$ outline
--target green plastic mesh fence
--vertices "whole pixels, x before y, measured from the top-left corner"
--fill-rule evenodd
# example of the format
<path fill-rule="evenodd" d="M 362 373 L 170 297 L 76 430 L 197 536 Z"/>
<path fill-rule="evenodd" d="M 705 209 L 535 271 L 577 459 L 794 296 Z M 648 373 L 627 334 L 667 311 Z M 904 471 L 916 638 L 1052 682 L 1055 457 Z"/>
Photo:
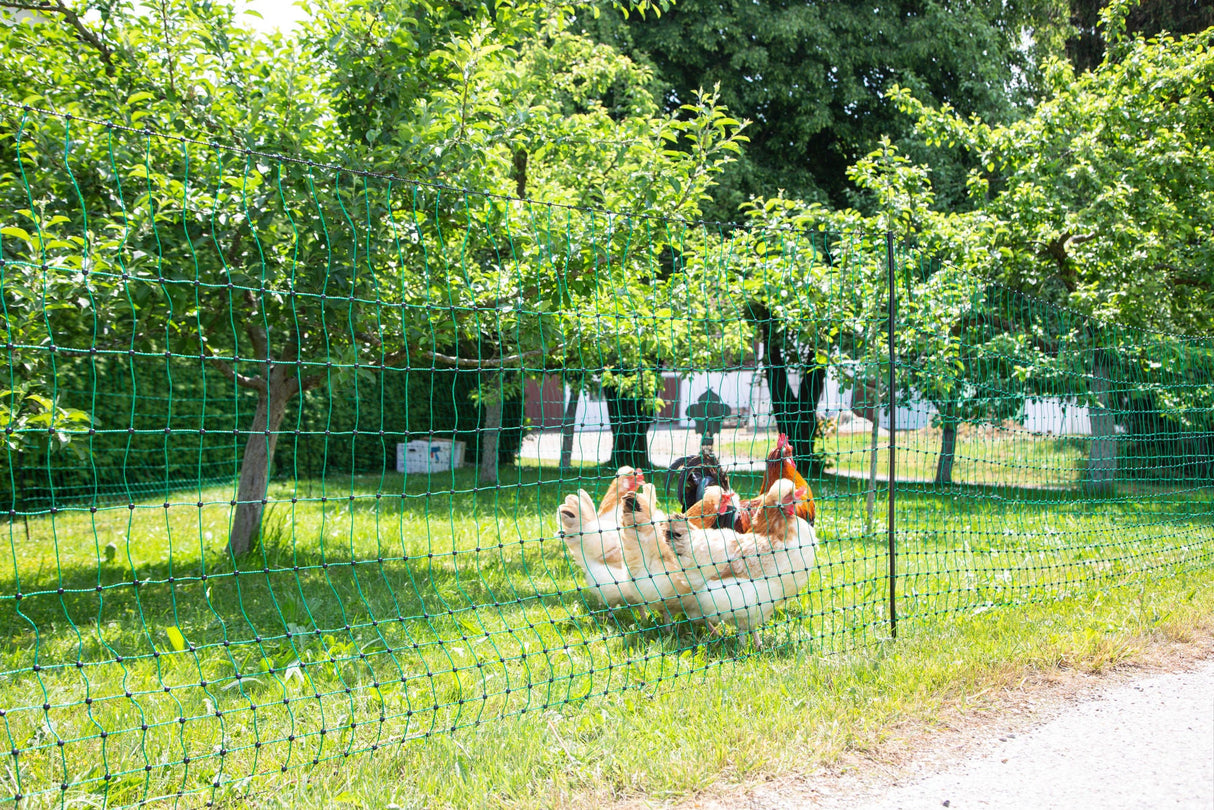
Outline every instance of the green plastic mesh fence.
<path fill-rule="evenodd" d="M 828 653 L 886 640 L 901 622 L 1062 597 L 1138 574 L 1208 567 L 1214 558 L 1209 484 L 1214 430 L 1211 341 L 1121 329 L 1003 288 L 878 234 L 728 227 L 494 197 L 20 109 L 6 112 L 0 132 L 0 280 L 4 342 L 0 487 L 8 551 L 0 565 L 1 803 L 39 806 L 82 802 L 122 806 L 183 795 L 191 805 L 223 800 L 263 776 L 333 762 L 453 729 L 657 682 L 793 645 Z"/>

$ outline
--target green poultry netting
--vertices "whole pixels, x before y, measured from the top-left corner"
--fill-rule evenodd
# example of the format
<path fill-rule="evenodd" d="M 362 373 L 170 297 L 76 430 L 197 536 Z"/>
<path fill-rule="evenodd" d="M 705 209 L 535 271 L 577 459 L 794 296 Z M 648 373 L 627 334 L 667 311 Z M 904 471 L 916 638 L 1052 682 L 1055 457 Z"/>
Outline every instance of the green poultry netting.
<path fill-rule="evenodd" d="M 1 803 L 39 806 L 87 803 L 122 806 L 183 795 L 190 804 L 228 801 L 264 776 L 333 762 L 511 715 L 690 676 L 733 660 L 802 646 L 827 654 L 887 640 L 899 623 L 1060 598 L 1136 575 L 1208 568 L 1214 558 L 1210 485 L 1214 433 L 1212 341 L 1119 328 L 1002 286 L 890 235 L 754 223 L 728 226 L 511 199 L 17 108 L 0 123 L 0 280 L 4 345 L 0 503 L 8 514 L 0 576 Z M 814 560 L 749 634 L 723 619 L 714 633 L 675 606 L 602 605 L 560 524 L 559 506 L 583 488 L 596 506 L 625 465 L 641 472 L 667 518 L 684 508 L 662 470 L 710 449 L 741 501 L 762 495 L 770 454 L 785 444 L 814 504 Z"/>

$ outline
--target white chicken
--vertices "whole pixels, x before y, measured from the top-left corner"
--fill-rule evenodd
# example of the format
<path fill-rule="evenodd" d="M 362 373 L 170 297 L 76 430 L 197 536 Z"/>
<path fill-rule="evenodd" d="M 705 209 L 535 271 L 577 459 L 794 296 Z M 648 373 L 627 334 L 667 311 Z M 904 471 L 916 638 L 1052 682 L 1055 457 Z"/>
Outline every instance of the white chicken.
<path fill-rule="evenodd" d="M 656 507 L 656 487 L 648 483 L 640 491 L 628 492 L 621 498 L 622 510 L 621 523 L 624 560 L 644 606 L 650 610 L 658 609 L 668 622 L 671 617 L 670 608 L 681 608 L 681 600 L 690 594 L 690 587 L 679 560 L 671 548 L 667 536 L 667 516 Z"/>
<path fill-rule="evenodd" d="M 620 521 L 622 510 L 620 499 L 624 494 L 633 493 L 643 484 L 643 475 L 629 467 L 621 467 L 598 508 L 585 490 L 579 489 L 577 494 L 567 496 L 558 511 L 562 537 L 572 560 L 583 572 L 586 591 L 601 603 L 612 608 L 641 604 L 644 599 L 633 580 L 625 560 Z"/>
<path fill-rule="evenodd" d="M 814 564 L 817 540 L 813 527 L 796 514 L 797 503 L 807 497 L 807 490 L 781 478 L 766 493 L 750 534 L 738 535 L 728 530 L 697 528 L 678 514 L 669 521 L 670 544 L 682 564 L 692 591 L 691 598 L 684 601 L 688 614 L 703 619 L 715 634 L 720 623 L 732 623 L 741 632 L 750 632 L 758 647 L 757 629 L 768 620 L 779 603 L 799 592 L 805 585 Z"/>

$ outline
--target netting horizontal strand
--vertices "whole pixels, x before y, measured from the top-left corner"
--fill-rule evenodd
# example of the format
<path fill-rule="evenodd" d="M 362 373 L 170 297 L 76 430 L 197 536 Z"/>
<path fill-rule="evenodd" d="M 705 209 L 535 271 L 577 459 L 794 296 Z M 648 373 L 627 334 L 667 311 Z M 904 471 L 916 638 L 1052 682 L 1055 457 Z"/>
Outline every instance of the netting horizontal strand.
<path fill-rule="evenodd" d="M 743 228 L 516 199 L 25 110 L 0 119 L 0 286 L 3 290 L 5 451 L 0 462 L 8 552 L 0 566 L 0 701 L 8 766 L 0 772 L 0 802 L 42 805 L 95 800 L 116 807 L 165 798 L 221 802 L 292 768 L 324 768 L 392 746 L 553 706 L 577 712 L 604 694 L 688 682 L 738 658 L 802 648 L 835 653 L 887 639 L 888 336 L 896 332 L 900 614 L 930 627 L 931 617 L 1068 595 L 1137 574 L 1209 567 L 1210 341 L 1115 328 L 901 249 L 897 316 L 890 312 L 884 234 L 804 229 L 759 220 Z M 710 634 L 678 599 L 611 607 L 585 565 L 595 546 L 564 533 L 559 510 L 581 488 L 596 509 L 630 466 L 657 485 L 646 508 L 672 516 L 688 507 L 660 469 L 711 446 L 741 501 L 761 496 L 780 433 L 813 492 L 817 556 L 796 585 L 760 599 L 743 594 L 771 584 L 744 571 L 775 558 L 770 549 L 744 558 L 736 602 L 717 606 L 736 628 L 753 608 L 760 649 L 743 632 Z M 642 590 L 671 571 L 650 557 L 623 584 Z M 933 484 L 947 456 L 951 484 Z"/>

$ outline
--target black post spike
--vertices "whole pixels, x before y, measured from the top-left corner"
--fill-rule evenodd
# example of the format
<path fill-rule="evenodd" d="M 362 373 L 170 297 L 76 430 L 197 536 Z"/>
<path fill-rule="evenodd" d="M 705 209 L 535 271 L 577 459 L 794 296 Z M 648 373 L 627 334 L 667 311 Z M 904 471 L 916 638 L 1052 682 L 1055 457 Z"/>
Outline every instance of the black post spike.
<path fill-rule="evenodd" d="M 896 287 L 896 276 L 894 256 L 894 235 L 892 230 L 887 230 L 886 235 L 888 282 L 888 343 L 889 365 L 888 379 L 889 407 L 889 481 L 887 526 L 888 530 L 888 553 L 889 609 L 891 637 L 897 639 L 896 591 L 896 513 L 895 504 L 896 482 L 896 418 L 897 400 L 895 370 L 895 334 L 897 310 Z"/>

